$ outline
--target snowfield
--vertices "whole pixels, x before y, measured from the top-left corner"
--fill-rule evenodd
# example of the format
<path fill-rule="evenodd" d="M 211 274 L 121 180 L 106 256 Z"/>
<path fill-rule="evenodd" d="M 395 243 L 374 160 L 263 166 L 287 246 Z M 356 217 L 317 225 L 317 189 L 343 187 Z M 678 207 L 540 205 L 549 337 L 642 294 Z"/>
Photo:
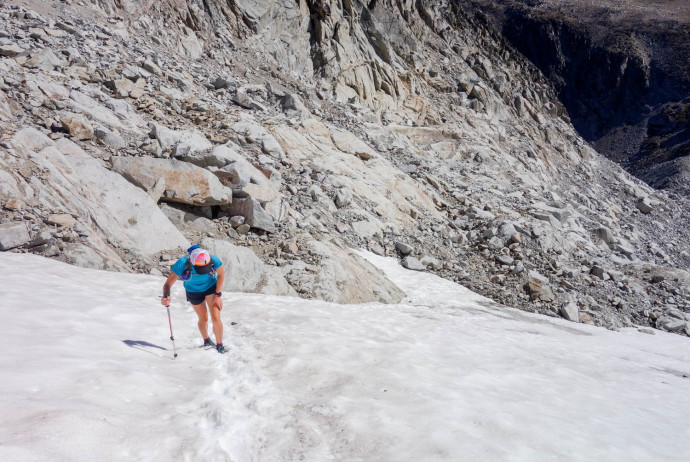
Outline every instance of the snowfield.
<path fill-rule="evenodd" d="M 347 305 L 250 294 L 226 293 L 224 311 L 226 356 L 198 348 L 201 343 L 194 312 L 184 299 L 182 284 L 175 284 L 171 309 L 178 358 L 173 359 L 166 309 L 158 303 L 164 278 L 89 270 L 26 254 L 0 253 L 0 268 L 3 278 L 0 312 L 0 461 L 57 461 L 477 461 L 690 461 L 690 344 L 687 338 L 660 332 L 650 336 L 633 329 L 614 332 L 500 307 L 460 286 L 434 276 L 402 269 L 394 260 L 363 254 L 410 295 L 402 304 Z"/>

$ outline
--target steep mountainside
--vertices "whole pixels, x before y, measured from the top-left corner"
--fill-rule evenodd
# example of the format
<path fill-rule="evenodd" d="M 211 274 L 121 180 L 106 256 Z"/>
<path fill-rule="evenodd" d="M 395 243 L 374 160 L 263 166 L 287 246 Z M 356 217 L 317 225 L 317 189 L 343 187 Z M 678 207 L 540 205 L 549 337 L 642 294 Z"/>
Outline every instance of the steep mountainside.
<path fill-rule="evenodd" d="M 455 4 L 475 13 L 500 29 L 506 38 L 553 82 L 578 132 L 600 152 L 624 166 L 627 170 L 657 188 L 667 189 L 686 195 L 690 194 L 690 33 L 690 3 L 682 0 L 659 1 L 625 0 L 590 1 L 568 0 L 541 2 L 519 0 L 458 0 Z"/>
<path fill-rule="evenodd" d="M 361 248 L 400 259 L 404 266 L 455 280 L 502 304 L 608 327 L 647 325 L 687 334 L 690 303 L 688 200 L 650 189 L 593 150 L 575 131 L 553 85 L 497 32 L 476 16 L 445 2 L 393 1 L 157 1 L 98 0 L 88 3 L 28 0 L 0 3 L 0 76 L 0 179 L 0 249 L 33 252 L 83 266 L 160 274 L 189 242 L 199 242 L 221 256 L 232 272 L 225 290 L 286 294 L 346 303 L 399 301 L 406 294 L 350 249 Z"/>

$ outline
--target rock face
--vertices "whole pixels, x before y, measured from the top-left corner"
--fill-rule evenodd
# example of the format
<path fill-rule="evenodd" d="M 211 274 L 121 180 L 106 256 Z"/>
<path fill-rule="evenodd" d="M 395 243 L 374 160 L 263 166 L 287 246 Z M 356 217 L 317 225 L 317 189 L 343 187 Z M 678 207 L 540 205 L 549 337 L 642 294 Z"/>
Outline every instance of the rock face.
<path fill-rule="evenodd" d="M 47 216 L 46 221 L 59 226 L 74 228 L 78 226 L 85 244 L 102 257 L 104 267 L 123 267 L 125 263 L 105 245 L 107 241 L 119 247 L 124 247 L 138 255 L 149 256 L 165 250 L 184 248 L 188 242 L 168 221 L 148 195 L 130 184 L 119 175 L 104 168 L 98 161 L 87 154 L 77 145 L 65 139 L 54 142 L 41 133 L 30 127 L 19 131 L 11 140 L 16 151 L 31 159 L 32 164 L 51 172 L 50 181 L 26 183 L 20 179 L 16 193 L 24 202 L 39 210 L 44 209 L 64 212 Z M 31 191 L 31 195 L 26 195 L 25 191 Z M 71 214 L 80 217 L 75 220 Z M 79 253 L 84 252 L 81 246 Z"/>
<path fill-rule="evenodd" d="M 606 0 L 593 5 L 573 0 L 558 2 L 532 2 L 521 0 L 464 0 L 458 3 L 463 10 L 472 11 L 476 8 L 493 19 L 508 40 L 554 82 L 574 125 L 583 137 L 594 144 L 597 150 L 620 163 L 631 172 L 655 187 L 673 190 L 686 195 L 690 195 L 690 168 L 688 164 L 690 120 L 687 116 L 690 106 L 687 96 L 690 92 L 690 39 L 686 33 L 690 25 L 690 4 L 682 0 L 672 0 L 650 9 L 645 1 L 633 0 L 623 3 Z M 581 78 L 585 68 L 588 78 Z"/>
<path fill-rule="evenodd" d="M 16 4 L 0 4 L 4 57 L 0 59 L 0 222 L 0 243 L 11 252 L 31 252 L 85 266 L 158 274 L 168 272 L 171 258 L 192 243 L 204 242 L 227 260 L 234 290 L 296 295 L 344 303 L 398 301 L 405 294 L 349 249 L 362 249 L 393 258 L 414 270 L 434 272 L 505 305 L 611 328 L 639 325 L 685 333 L 676 315 L 690 311 L 690 229 L 683 219 L 690 209 L 686 198 L 652 190 L 595 152 L 576 132 L 553 84 L 491 25 L 456 2 L 303 2 L 209 1 L 130 1 L 48 2 L 43 20 Z M 59 23 L 63 33 L 48 37 L 34 31 Z M 665 116 L 682 130 L 683 110 Z M 678 140 L 661 120 L 657 136 Z M 639 62 L 615 70 L 634 77 Z"/>

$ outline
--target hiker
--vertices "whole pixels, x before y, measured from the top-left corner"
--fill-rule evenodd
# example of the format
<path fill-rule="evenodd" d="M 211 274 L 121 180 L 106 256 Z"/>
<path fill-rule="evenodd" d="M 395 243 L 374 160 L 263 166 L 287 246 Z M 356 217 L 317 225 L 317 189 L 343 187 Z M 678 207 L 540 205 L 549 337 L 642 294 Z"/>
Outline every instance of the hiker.
<path fill-rule="evenodd" d="M 163 287 L 162 305 L 169 306 L 170 302 L 170 291 L 173 284 L 179 279 L 183 281 L 187 299 L 192 305 L 198 317 L 198 328 L 204 340 L 204 347 L 214 346 L 219 353 L 226 353 L 222 342 L 223 328 L 220 317 L 220 312 L 223 306 L 221 291 L 224 279 L 225 271 L 221 260 L 198 245 L 194 245 L 187 250 L 188 255 L 181 258 L 172 265 L 170 274 Z M 210 339 L 208 333 L 208 314 L 210 310 L 214 336 L 216 340 L 215 344 Z"/>

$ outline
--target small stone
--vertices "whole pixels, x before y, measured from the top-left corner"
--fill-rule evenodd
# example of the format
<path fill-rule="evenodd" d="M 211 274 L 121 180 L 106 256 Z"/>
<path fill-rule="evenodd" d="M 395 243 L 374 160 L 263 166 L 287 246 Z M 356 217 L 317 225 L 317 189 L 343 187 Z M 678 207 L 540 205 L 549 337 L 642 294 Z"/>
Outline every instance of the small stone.
<path fill-rule="evenodd" d="M 231 228 L 236 228 L 245 223 L 245 218 L 244 216 L 236 215 L 238 216 L 232 216 L 229 220 L 229 224 L 233 227 Z"/>
<path fill-rule="evenodd" d="M 234 230 L 240 235 L 243 235 L 248 233 L 249 232 L 251 228 L 248 224 L 245 223 L 240 225 Z"/>
<path fill-rule="evenodd" d="M 153 74 L 158 75 L 162 75 L 162 72 L 159 66 L 157 66 L 154 62 L 150 60 L 146 60 L 141 67 L 145 70 Z"/>
<path fill-rule="evenodd" d="M 375 242 L 371 242 L 368 247 L 371 252 L 379 256 L 385 256 L 385 249 L 379 244 Z"/>
<path fill-rule="evenodd" d="M 135 83 L 125 77 L 120 79 L 112 80 L 105 82 L 105 86 L 111 90 L 116 98 L 126 98 L 130 96 L 130 92 L 134 92 L 138 88 Z"/>
<path fill-rule="evenodd" d="M 595 266 L 590 270 L 590 274 L 591 274 L 603 280 L 604 280 L 607 275 L 605 270 L 601 267 L 599 266 Z"/>
<path fill-rule="evenodd" d="M 71 228 L 75 225 L 76 219 L 69 214 L 52 214 L 48 216 L 47 221 L 50 225 L 51 224 L 57 225 L 62 227 Z"/>
<path fill-rule="evenodd" d="M 532 301 L 538 301 L 551 302 L 555 300 L 555 296 L 551 289 L 540 280 L 539 279 L 533 278 L 528 281 L 525 285 L 525 289 L 529 294 Z"/>
<path fill-rule="evenodd" d="M 423 271 L 427 269 L 416 257 L 407 256 L 402 260 L 402 265 L 404 268 L 416 271 Z"/>
<path fill-rule="evenodd" d="M 20 200 L 16 198 L 11 198 L 6 202 L 5 207 L 7 209 L 17 211 L 23 210 L 25 208 L 25 204 Z"/>
<path fill-rule="evenodd" d="M 578 304 L 572 301 L 561 307 L 560 311 L 562 316 L 567 320 L 575 322 L 579 322 L 579 309 Z"/>
<path fill-rule="evenodd" d="M 87 140 L 93 138 L 94 134 L 94 130 L 87 118 L 83 115 L 79 114 L 70 114 L 72 113 L 62 116 L 61 120 L 63 127 L 69 132 L 70 136 L 79 140 Z"/>
<path fill-rule="evenodd" d="M 57 66 L 61 65 L 62 62 L 50 49 L 46 48 L 36 52 L 32 53 L 30 59 L 26 61 L 25 66 L 31 68 L 37 68 L 45 72 L 49 72 L 53 70 Z"/>
<path fill-rule="evenodd" d="M 509 266 L 513 264 L 514 260 L 513 258 L 508 255 L 500 255 L 496 257 L 496 260 L 499 264 Z"/>
<path fill-rule="evenodd" d="M 3 251 L 22 246 L 30 241 L 31 237 L 27 228 L 23 222 L 14 222 L 12 223 L 0 224 L 0 250 L 4 250 Z"/>
<path fill-rule="evenodd" d="M 4 45 L 0 46 L 0 56 L 10 57 L 14 57 L 26 52 L 24 49 L 14 44 Z"/>
<path fill-rule="evenodd" d="M 407 244 L 400 242 L 396 242 L 395 245 L 397 250 L 403 255 L 408 255 L 413 252 L 413 247 Z"/>
<path fill-rule="evenodd" d="M 36 247 L 44 245 L 48 243 L 52 240 L 52 234 L 48 231 L 43 231 L 35 236 L 29 243 L 28 246 L 30 248 Z"/>
<path fill-rule="evenodd" d="M 650 199 L 647 197 L 640 199 L 636 204 L 637 209 L 644 214 L 648 214 L 652 212 L 653 208 Z"/>

